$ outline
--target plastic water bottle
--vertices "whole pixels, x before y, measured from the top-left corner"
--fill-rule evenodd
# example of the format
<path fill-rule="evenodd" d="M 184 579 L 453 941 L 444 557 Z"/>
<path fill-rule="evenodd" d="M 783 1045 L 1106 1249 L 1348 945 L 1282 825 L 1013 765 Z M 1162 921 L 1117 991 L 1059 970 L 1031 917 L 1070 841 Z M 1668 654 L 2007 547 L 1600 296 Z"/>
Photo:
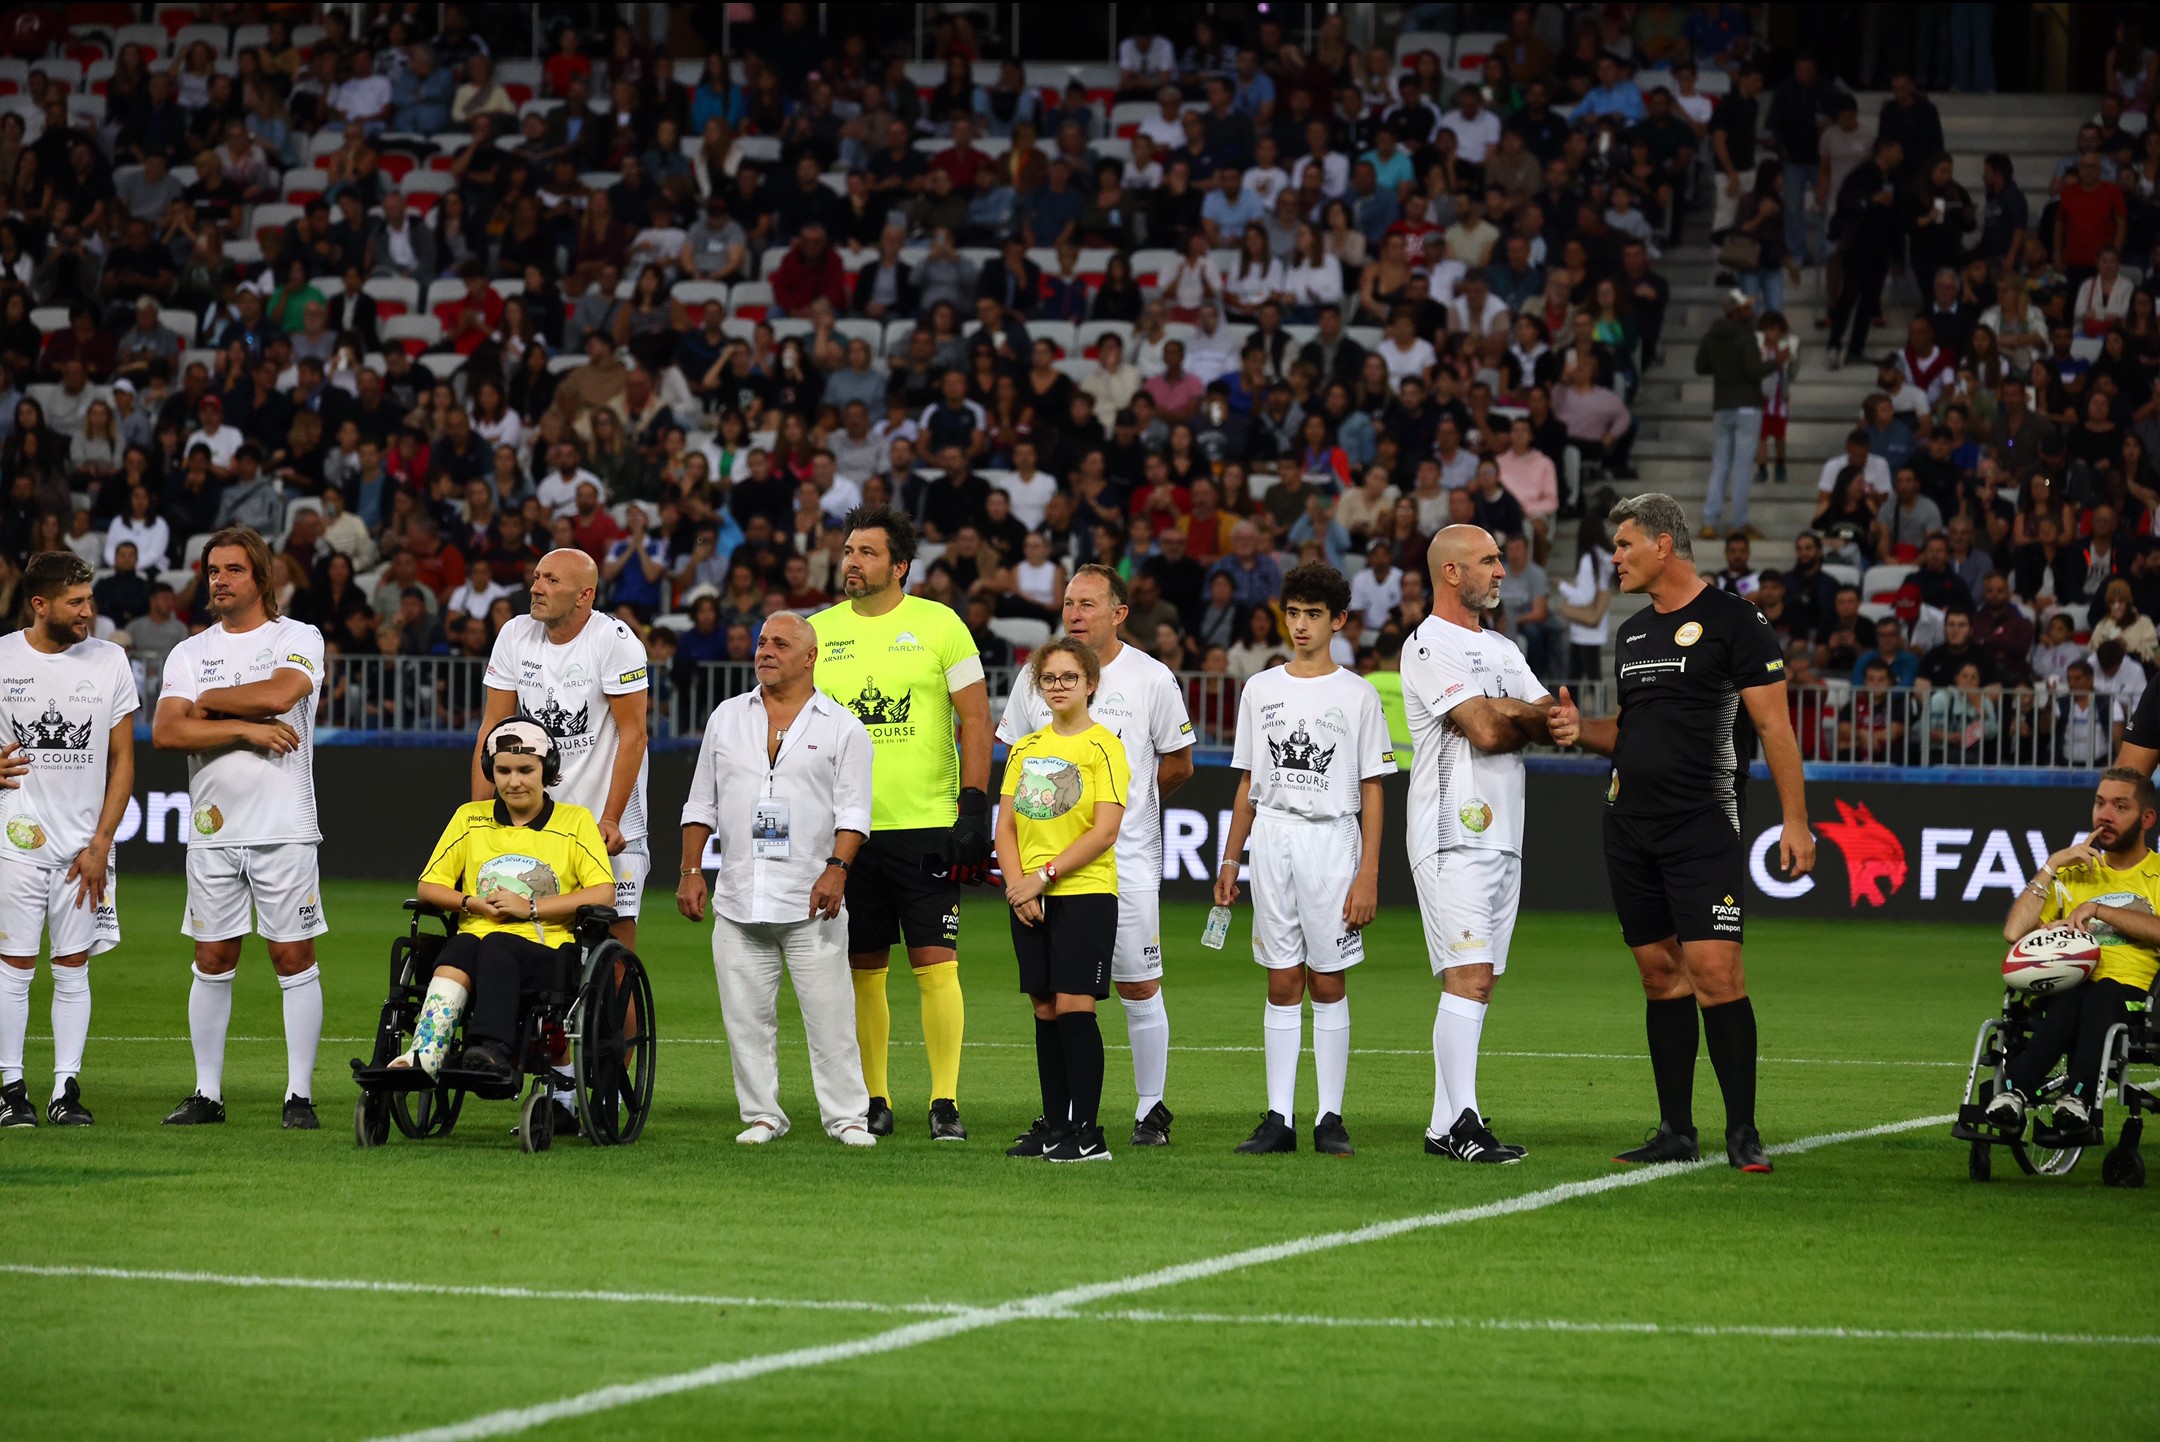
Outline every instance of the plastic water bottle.
<path fill-rule="evenodd" d="M 1204 947 L 1214 950 L 1222 950 L 1226 943 L 1231 921 L 1231 909 L 1217 904 L 1209 913 L 1201 941 Z"/>

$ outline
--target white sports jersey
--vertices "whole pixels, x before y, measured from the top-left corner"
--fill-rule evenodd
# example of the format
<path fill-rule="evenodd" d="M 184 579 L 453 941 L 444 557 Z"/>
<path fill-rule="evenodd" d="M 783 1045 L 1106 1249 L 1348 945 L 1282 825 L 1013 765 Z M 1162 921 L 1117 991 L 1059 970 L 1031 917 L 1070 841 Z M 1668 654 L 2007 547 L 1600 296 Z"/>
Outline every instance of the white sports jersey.
<path fill-rule="evenodd" d="M 97 826 L 105 798 L 110 731 L 139 706 L 127 653 L 106 640 L 86 639 L 53 656 L 32 648 L 24 632 L 0 637 L 0 746 L 19 743 L 32 765 L 19 788 L 0 790 L 0 860 L 40 866 L 65 867 L 84 849 Z"/>
<path fill-rule="evenodd" d="M 1156 770 L 1161 757 L 1193 746 L 1193 731 L 1176 677 L 1164 664 L 1130 645 L 1122 645 L 1114 659 L 1104 669 L 1090 712 L 1092 719 L 1117 735 L 1126 748 L 1131 774 L 1127 802 L 1115 851 L 1119 891 L 1159 891 L 1162 881 L 1162 827 Z M 1008 699 L 995 735 L 1008 745 L 1050 723 L 1051 710 L 1023 673 Z"/>
<path fill-rule="evenodd" d="M 1405 714 L 1414 746 L 1408 798 L 1407 847 L 1411 865 L 1442 850 L 1462 848 L 1521 854 L 1525 807 L 1526 773 L 1521 751 L 1487 754 L 1446 721 L 1453 708 L 1474 697 L 1507 697 L 1536 704 L 1548 698 L 1515 644 L 1496 631 L 1473 631 L 1435 616 L 1426 618 L 1405 642 L 1401 668 Z"/>
<path fill-rule="evenodd" d="M 1250 773 L 1249 797 L 1258 812 L 1322 822 L 1358 815 L 1361 803 L 1360 782 L 1395 772 L 1388 725 L 1376 690 L 1364 677 L 1342 667 L 1318 677 L 1294 677 L 1283 665 L 1256 674 L 1245 683 L 1239 708 L 1231 766 Z"/>
<path fill-rule="evenodd" d="M 230 847 L 320 843 L 313 778 L 312 719 L 322 676 L 324 642 L 316 627 L 285 617 L 245 631 L 231 632 L 220 622 L 178 643 L 166 658 L 161 697 L 194 701 L 205 691 L 260 682 L 282 668 L 297 670 L 309 679 L 309 693 L 278 718 L 298 733 L 298 748 L 284 755 L 239 745 L 190 754 L 188 762 L 192 818 L 189 846 Z"/>
<path fill-rule="evenodd" d="M 549 794 L 556 800 L 585 807 L 597 818 L 604 816 L 620 734 L 606 698 L 649 690 L 648 658 L 642 641 L 619 620 L 595 612 L 567 645 L 550 644 L 544 623 L 528 615 L 511 619 L 498 635 L 485 672 L 487 687 L 515 692 L 520 710 L 540 723 L 554 739 L 563 756 L 559 781 Z M 627 847 L 638 848 L 647 835 L 646 798 L 649 757 L 640 766 L 635 786 L 619 823 Z"/>

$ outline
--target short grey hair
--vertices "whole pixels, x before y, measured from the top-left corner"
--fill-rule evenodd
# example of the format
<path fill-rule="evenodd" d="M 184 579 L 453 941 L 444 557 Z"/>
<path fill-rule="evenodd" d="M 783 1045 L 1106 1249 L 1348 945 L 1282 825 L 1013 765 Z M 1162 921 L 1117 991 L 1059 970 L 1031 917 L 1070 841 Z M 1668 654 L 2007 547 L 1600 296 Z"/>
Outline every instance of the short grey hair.
<path fill-rule="evenodd" d="M 1632 521 L 1649 537 L 1667 536 L 1672 540 L 1674 556 L 1692 560 L 1691 540 L 1683 508 L 1675 498 L 1667 494 L 1653 492 L 1626 498 L 1611 508 L 1607 518 L 1608 529 L 1615 532 L 1625 522 Z"/>

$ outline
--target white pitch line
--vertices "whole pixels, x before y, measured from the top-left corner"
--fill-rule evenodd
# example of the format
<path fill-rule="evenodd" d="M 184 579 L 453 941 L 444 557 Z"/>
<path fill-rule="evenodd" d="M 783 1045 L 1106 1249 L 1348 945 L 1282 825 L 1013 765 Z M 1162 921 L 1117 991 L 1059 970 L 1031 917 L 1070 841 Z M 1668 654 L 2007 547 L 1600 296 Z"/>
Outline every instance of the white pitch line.
<path fill-rule="evenodd" d="M 201 1271 L 132 1269 L 100 1266 L 16 1264 L 0 1263 L 0 1274 L 57 1278 L 86 1278 L 258 1289 L 635 1304 L 655 1304 L 727 1309 L 772 1309 L 946 1316 L 970 1313 L 981 1309 L 955 1303 L 889 1303 L 844 1299 L 830 1300 L 770 1298 L 641 1291 L 545 1289 L 496 1285 L 423 1284 L 388 1280 L 230 1274 Z"/>
<path fill-rule="evenodd" d="M 1127 1309 L 1063 1313 L 1060 1318 L 1144 1324 L 1175 1323 L 1241 1326 L 1283 1326 L 1327 1329 L 1442 1330 L 1626 1335 L 1630 1336 L 1936 1343 L 2050 1344 L 2104 1347 L 2149 1347 L 2160 1343 L 2160 1334 L 2091 1334 L 1989 1329 L 1964 1330 L 1782 1325 L 1708 1324 L 1465 1317 L 1348 1317 L 1302 1314 L 1234 1314 Z"/>
<path fill-rule="evenodd" d="M 1143 1309 L 1069 1310 L 1039 1314 L 1045 1321 L 1391 1330 L 1542 1332 L 1631 1336 L 1935 1343 L 2151 1347 L 2160 1344 L 2160 1334 L 2095 1334 L 1993 1329 L 1962 1330 L 1827 1326 L 1670 1323 L 1553 1318 L 1349 1316 L 1296 1313 L 1245 1314 Z M 483 1284 L 426 1284 L 389 1281 L 140 1269 L 79 1265 L 0 1264 L 0 1274 L 46 1278 L 79 1278 L 234 1288 L 676 1306 L 722 1310 L 787 1310 L 897 1315 L 966 1316 L 988 1309 L 959 1303 L 893 1303 L 851 1299 L 804 1299 L 640 1291 L 543 1289 Z"/>
<path fill-rule="evenodd" d="M 1967 1063 L 1956 1061 L 1909 1059 L 1760 1057 L 1759 1065 L 1811 1065 L 1841 1067 L 1881 1067 L 1962 1068 Z M 1521 1059 L 1642 1062 L 1645 1054 L 1505 1050 L 1483 1049 L 1481 1056 Z M 1174 1045 L 1169 1050 L 1179 1053 L 1260 1055 L 1262 1047 Z M 189 1043 L 188 1036 L 93 1036 L 88 1040 L 99 1043 Z M 1430 1048 L 1353 1048 L 1351 1055 L 1430 1058 Z M 662 1036 L 662 1046 L 728 1046 L 725 1038 Z M 978 1041 L 965 1043 L 969 1049 L 1033 1050 L 1033 1043 Z M 284 1036 L 228 1036 L 230 1043 L 284 1043 Z M 373 1043 L 374 1036 L 321 1037 L 323 1043 L 356 1044 Z M 1106 1051 L 1129 1051 L 1129 1045 L 1106 1043 Z M 30 1035 L 26 1041 L 50 1043 L 50 1035 Z"/>
<path fill-rule="evenodd" d="M 1535 1211 L 1567 1201 L 1699 1172 L 1718 1163 L 1706 1161 L 1688 1165 L 1635 1169 L 1559 1185 L 1489 1203 L 1414 1216 L 1247 1249 L 1102 1282 L 1083 1284 L 1008 1302 L 996 1307 L 915 1323 L 846 1342 L 793 1349 L 602 1388 L 540 1405 L 494 1411 L 461 1422 L 379 1438 L 376 1442 L 468 1442 L 520 1433 L 555 1422 L 777 1373 L 813 1368 L 901 1350 L 1008 1323 L 1048 1319 L 1109 1298 L 1139 1294 L 1299 1257 L 1418 1232 Z M 1768 1150 L 1777 1155 L 1795 1155 L 1830 1145 L 1942 1125 L 1954 1119 L 1948 1116 L 1930 1116 L 1788 1142 Z"/>

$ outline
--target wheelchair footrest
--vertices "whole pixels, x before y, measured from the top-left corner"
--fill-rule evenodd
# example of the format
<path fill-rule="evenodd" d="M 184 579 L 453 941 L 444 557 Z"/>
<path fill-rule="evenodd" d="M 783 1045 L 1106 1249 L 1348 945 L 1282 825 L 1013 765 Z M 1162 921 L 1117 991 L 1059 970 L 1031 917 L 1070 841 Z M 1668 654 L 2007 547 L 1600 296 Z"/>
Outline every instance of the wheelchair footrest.
<path fill-rule="evenodd" d="M 522 1078 L 514 1077 L 507 1081 L 492 1073 L 460 1070 L 446 1065 L 440 1077 L 439 1085 L 446 1089 L 460 1090 L 483 1100 L 503 1100 L 515 1098 L 521 1090 Z"/>
<path fill-rule="evenodd" d="M 2001 1127 L 1988 1120 L 1984 1105 L 1973 1103 L 1960 1105 L 1951 1133 L 1954 1140 L 1969 1142 L 1980 1142 L 1992 1145 L 2008 1145 L 2022 1139 L 2022 1129 L 2010 1130 Z"/>
<path fill-rule="evenodd" d="M 388 1066 L 372 1066 L 355 1057 L 351 1062 L 354 1079 L 363 1090 L 373 1092 L 415 1092 L 434 1090 L 439 1083 L 418 1067 L 395 1068 Z"/>

